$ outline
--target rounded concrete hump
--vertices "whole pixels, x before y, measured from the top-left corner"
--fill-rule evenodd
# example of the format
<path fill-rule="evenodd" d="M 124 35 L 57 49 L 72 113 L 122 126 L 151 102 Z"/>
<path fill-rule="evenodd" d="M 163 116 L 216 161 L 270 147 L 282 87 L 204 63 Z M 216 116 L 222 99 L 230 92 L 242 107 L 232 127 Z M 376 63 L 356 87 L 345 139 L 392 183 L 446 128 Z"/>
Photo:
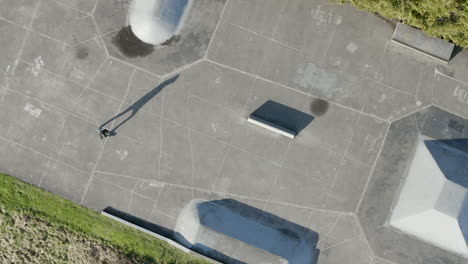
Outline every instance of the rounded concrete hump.
<path fill-rule="evenodd" d="M 161 44 L 168 40 L 172 37 L 180 33 L 185 20 L 191 8 L 192 0 L 133 0 L 130 6 L 127 17 L 127 24 L 129 24 L 134 34 L 142 41 L 150 44 L 157 45 Z"/>
<path fill-rule="evenodd" d="M 174 230 L 174 234 L 176 241 L 188 248 L 191 248 L 195 242 L 198 233 L 201 227 L 199 211 L 197 208 L 202 204 L 208 202 L 205 200 L 198 199 L 194 199 L 187 203 L 183 209 L 180 213 Z"/>

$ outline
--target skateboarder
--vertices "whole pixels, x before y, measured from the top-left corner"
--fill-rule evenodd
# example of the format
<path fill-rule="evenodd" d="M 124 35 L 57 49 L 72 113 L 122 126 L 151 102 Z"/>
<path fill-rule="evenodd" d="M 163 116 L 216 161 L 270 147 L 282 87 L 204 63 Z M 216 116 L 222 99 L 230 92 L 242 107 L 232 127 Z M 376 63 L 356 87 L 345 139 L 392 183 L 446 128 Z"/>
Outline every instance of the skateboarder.
<path fill-rule="evenodd" d="M 98 133 L 99 132 L 100 139 L 102 140 L 104 138 L 110 137 L 111 133 L 110 131 L 104 128 L 104 129 L 100 127 L 98 128 L 97 129 Z"/>

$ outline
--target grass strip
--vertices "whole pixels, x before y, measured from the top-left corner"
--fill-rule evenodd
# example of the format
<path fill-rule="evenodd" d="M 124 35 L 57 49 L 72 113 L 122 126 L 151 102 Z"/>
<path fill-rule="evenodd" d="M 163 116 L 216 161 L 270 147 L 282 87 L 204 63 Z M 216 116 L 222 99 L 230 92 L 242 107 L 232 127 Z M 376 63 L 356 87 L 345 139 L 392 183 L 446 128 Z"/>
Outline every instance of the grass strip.
<path fill-rule="evenodd" d="M 92 210 L 72 202 L 8 175 L 0 173 L 0 205 L 7 210 L 23 213 L 39 218 L 85 236 L 99 240 L 105 244 L 113 246 L 122 251 L 125 255 L 151 263 L 166 264 L 183 264 L 187 263 L 194 264 L 204 264 L 209 263 L 205 260 L 185 253 L 173 247 L 166 242 L 107 218 Z"/>

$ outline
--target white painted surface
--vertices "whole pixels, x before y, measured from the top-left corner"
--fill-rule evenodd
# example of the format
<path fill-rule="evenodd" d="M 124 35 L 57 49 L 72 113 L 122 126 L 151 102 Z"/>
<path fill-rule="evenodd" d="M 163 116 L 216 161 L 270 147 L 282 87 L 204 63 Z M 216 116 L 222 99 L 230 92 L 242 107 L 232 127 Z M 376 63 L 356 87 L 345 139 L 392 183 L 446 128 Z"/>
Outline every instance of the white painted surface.
<path fill-rule="evenodd" d="M 138 38 L 144 42 L 155 45 L 161 44 L 169 39 L 173 36 L 179 34 L 191 7 L 192 0 L 133 0 L 130 6 L 128 15 L 127 22 L 131 27 L 133 32 Z"/>
<path fill-rule="evenodd" d="M 450 181 L 445 177 L 427 148 L 424 143 L 424 138 L 420 138 L 415 155 L 399 197 L 390 219 L 390 225 L 404 232 L 415 236 L 425 241 L 447 250 L 466 256 L 468 256 L 468 248 L 458 219 L 462 212 L 465 198 L 468 193 L 467 189 Z"/>
<path fill-rule="evenodd" d="M 27 103 L 24 108 L 24 111 L 28 112 L 30 115 L 36 118 L 39 118 L 42 112 L 42 110 L 33 106 L 32 104 L 28 103 Z"/>
<path fill-rule="evenodd" d="M 257 120 L 249 117 L 247 121 L 250 123 L 254 124 L 272 131 L 282 135 L 288 137 L 292 139 L 295 138 L 295 134 L 290 133 L 284 130 L 282 130 L 267 124 L 268 123 L 264 123 Z"/>

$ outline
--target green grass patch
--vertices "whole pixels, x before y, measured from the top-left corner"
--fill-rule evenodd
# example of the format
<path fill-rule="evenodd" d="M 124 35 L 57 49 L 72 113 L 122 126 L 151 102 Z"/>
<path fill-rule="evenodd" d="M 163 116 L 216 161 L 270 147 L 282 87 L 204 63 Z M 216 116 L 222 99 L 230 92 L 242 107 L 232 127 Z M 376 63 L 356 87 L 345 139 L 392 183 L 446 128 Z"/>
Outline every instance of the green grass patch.
<path fill-rule="evenodd" d="M 341 2 L 349 2 L 359 8 L 379 13 L 385 17 L 398 19 L 409 25 L 413 26 L 422 30 L 430 35 L 450 40 L 457 45 L 464 47 L 468 47 L 468 0 L 341 0 Z"/>
<path fill-rule="evenodd" d="M 200 258 L 185 253 L 171 246 L 167 243 L 142 232 L 126 226 L 111 219 L 105 217 L 94 211 L 64 199 L 32 185 L 23 182 L 13 177 L 0 173 L 0 206 L 8 211 L 18 212 L 42 219 L 56 225 L 61 226 L 75 233 L 98 240 L 105 244 L 115 247 L 126 255 L 135 258 L 151 263 L 166 264 L 178 263 L 183 264 L 187 263 L 194 264 L 206 264 L 208 262 Z"/>

